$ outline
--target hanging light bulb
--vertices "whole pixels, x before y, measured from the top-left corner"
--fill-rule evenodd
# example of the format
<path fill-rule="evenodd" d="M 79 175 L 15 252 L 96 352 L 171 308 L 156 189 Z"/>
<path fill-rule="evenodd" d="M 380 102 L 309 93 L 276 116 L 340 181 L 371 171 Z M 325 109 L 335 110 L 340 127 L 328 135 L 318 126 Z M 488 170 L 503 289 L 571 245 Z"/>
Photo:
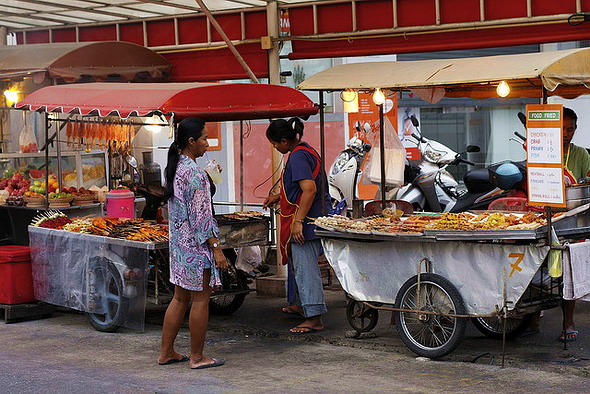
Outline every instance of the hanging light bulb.
<path fill-rule="evenodd" d="M 3 93 L 6 99 L 8 107 L 18 102 L 18 92 L 13 90 L 5 90 Z"/>
<path fill-rule="evenodd" d="M 349 113 L 357 113 L 359 110 L 358 93 L 353 90 L 346 90 L 341 93 L 341 98 L 343 101 L 344 112 Z"/>
<path fill-rule="evenodd" d="M 145 119 L 147 124 L 149 124 L 145 126 L 146 129 L 151 132 L 155 134 L 161 132 L 163 128 L 163 127 L 167 126 L 167 123 L 162 119 L 160 115 L 154 114 L 150 117 Z"/>
<path fill-rule="evenodd" d="M 382 92 L 380 88 L 376 88 L 374 93 L 372 97 L 373 102 L 377 105 L 382 105 L 385 101 L 385 96 L 383 92 Z"/>
<path fill-rule="evenodd" d="M 496 91 L 497 91 L 498 96 L 503 97 L 507 97 L 510 93 L 510 87 L 506 81 L 501 81 L 497 87 Z"/>

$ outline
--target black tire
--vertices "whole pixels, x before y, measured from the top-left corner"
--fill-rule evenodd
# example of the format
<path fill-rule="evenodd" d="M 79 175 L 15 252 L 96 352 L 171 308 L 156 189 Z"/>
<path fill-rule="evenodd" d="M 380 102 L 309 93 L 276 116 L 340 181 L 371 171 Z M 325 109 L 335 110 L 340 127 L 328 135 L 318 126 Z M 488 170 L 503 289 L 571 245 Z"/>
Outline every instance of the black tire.
<path fill-rule="evenodd" d="M 96 271 L 96 275 L 104 275 L 104 282 L 101 283 L 101 288 L 97 289 L 97 294 L 107 294 L 107 304 L 108 311 L 104 314 L 85 313 L 90 323 L 97 331 L 106 332 L 114 332 L 120 329 L 123 324 L 128 308 L 128 299 L 123 296 L 123 283 L 120 274 L 113 264 L 108 260 L 99 260 L 91 269 Z M 94 296 L 88 288 L 88 293 L 89 297 Z"/>
<path fill-rule="evenodd" d="M 492 317 L 490 318 L 472 318 L 471 320 L 474 326 L 482 333 L 489 338 L 498 340 L 502 340 L 503 324 L 504 326 L 503 318 Z M 509 317 L 506 322 L 506 339 L 512 340 L 516 338 L 526 331 L 532 321 L 534 314 L 526 314 L 520 317 Z"/>
<path fill-rule="evenodd" d="M 230 315 L 239 309 L 243 303 L 249 289 L 247 279 L 238 272 L 234 271 L 233 274 L 227 271 L 222 271 L 222 277 L 223 289 L 219 295 L 213 294 L 213 295 L 209 302 L 209 312 L 216 315 Z"/>
<path fill-rule="evenodd" d="M 467 318 L 462 318 L 425 314 L 419 314 L 415 312 L 395 312 L 397 332 L 407 347 L 420 356 L 436 359 L 451 353 L 459 344 L 463 336 L 467 322 Z M 441 276 L 434 274 L 425 273 L 420 275 L 420 310 L 447 314 L 462 315 L 466 314 L 464 303 L 460 294 L 450 282 Z M 395 308 L 416 310 L 416 305 L 418 276 L 414 276 L 403 284 L 397 295 Z"/>
<path fill-rule="evenodd" d="M 362 302 L 350 299 L 347 304 L 347 308 L 346 312 L 349 325 L 356 331 L 360 333 L 363 332 L 368 332 L 374 329 L 378 322 L 378 310 L 370 307 Z"/>

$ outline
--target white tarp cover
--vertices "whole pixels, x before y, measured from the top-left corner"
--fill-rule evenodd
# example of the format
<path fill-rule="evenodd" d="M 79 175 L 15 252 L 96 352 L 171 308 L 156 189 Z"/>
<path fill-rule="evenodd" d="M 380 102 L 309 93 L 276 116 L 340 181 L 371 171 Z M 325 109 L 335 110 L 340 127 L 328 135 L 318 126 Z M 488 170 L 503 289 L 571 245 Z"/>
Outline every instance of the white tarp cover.
<path fill-rule="evenodd" d="M 418 273 L 418 263 L 425 257 L 432 262 L 433 272 L 449 280 L 457 288 L 463 299 L 468 314 L 490 315 L 503 306 L 503 277 L 506 276 L 507 300 L 512 302 L 507 309 L 512 308 L 520 298 L 540 267 L 550 247 L 520 245 L 448 242 L 361 242 L 323 238 L 322 242 L 326 256 L 345 291 L 356 300 L 394 304 L 397 293 L 403 284 Z M 513 270 L 512 265 L 517 262 L 518 257 L 508 257 L 522 254 L 522 260 L 517 264 L 521 271 Z"/>
<path fill-rule="evenodd" d="M 119 240 L 112 244 L 107 237 L 97 236 L 29 226 L 34 293 L 37 300 L 95 314 L 103 314 L 109 309 L 109 301 L 116 292 L 108 286 L 109 270 L 122 285 L 123 290 L 120 301 L 123 313 L 118 325 L 129 328 L 143 330 L 145 310 L 147 273 L 149 260 L 149 250 L 137 247 L 138 242 Z M 128 269 L 133 269 L 133 278 L 125 278 L 123 272 Z"/>

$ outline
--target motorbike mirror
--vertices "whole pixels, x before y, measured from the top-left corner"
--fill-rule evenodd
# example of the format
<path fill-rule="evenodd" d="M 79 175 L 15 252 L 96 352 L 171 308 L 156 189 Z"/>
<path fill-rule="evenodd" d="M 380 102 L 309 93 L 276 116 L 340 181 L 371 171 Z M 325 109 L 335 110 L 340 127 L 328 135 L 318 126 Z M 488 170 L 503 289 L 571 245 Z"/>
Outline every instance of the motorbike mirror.
<path fill-rule="evenodd" d="M 525 128 L 526 128 L 526 121 L 527 123 L 526 115 L 522 112 L 518 112 L 517 116 Z"/>
<path fill-rule="evenodd" d="M 476 145 L 468 145 L 466 148 L 466 152 L 472 153 L 476 153 L 481 151 L 480 147 Z"/>
<path fill-rule="evenodd" d="M 361 132 L 361 126 L 359 121 L 358 121 L 356 122 L 355 122 L 354 126 L 357 132 Z"/>
<path fill-rule="evenodd" d="M 419 127 L 419 122 L 417 118 L 413 115 L 411 115 L 410 119 L 414 127 Z"/>

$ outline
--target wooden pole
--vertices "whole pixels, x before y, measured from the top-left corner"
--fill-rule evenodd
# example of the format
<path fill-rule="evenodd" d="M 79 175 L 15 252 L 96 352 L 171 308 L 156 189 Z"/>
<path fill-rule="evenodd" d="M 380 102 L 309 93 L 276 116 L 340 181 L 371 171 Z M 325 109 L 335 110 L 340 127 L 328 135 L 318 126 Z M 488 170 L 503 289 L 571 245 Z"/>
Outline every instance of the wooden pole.
<path fill-rule="evenodd" d="M 220 35 L 232 53 L 244 70 L 248 75 L 252 82 L 259 83 L 259 81 L 247 64 L 227 35 L 206 6 L 202 0 L 195 0 L 199 5 L 202 11 L 216 30 Z"/>
<path fill-rule="evenodd" d="M 381 191 L 382 209 L 386 209 L 386 202 L 385 181 L 386 177 L 385 170 L 385 150 L 384 146 L 385 142 L 384 135 L 384 117 L 383 104 L 378 105 L 379 109 L 379 121 L 380 155 L 380 172 L 381 176 L 380 185 Z"/>
<path fill-rule="evenodd" d="M 326 194 L 326 189 L 327 187 L 324 176 L 325 172 L 325 123 L 324 100 L 324 91 L 320 90 L 319 93 L 319 110 L 320 132 L 320 165 L 321 170 L 320 189 L 322 205 L 322 215 L 326 215 L 326 205 L 324 202 L 324 198 Z"/>

